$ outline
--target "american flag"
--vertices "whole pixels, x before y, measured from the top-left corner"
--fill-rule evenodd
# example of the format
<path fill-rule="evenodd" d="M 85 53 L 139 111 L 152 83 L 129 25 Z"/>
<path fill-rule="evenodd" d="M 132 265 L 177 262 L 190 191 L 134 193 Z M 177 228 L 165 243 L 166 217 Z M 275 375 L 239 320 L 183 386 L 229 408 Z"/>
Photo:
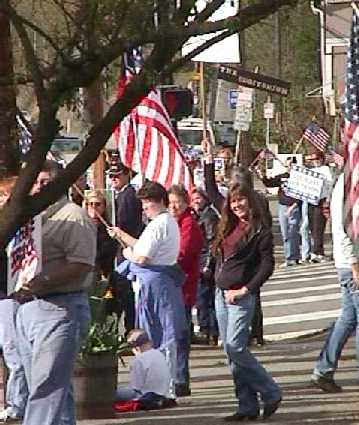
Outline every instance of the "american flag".
<path fill-rule="evenodd" d="M 338 153 L 333 150 L 335 149 L 329 148 L 325 153 L 325 161 L 328 163 L 334 163 L 336 164 L 338 168 L 342 169 L 344 165 L 344 157 Z"/>
<path fill-rule="evenodd" d="M 346 230 L 353 241 L 357 241 L 359 234 L 359 125 L 359 101 L 358 97 L 359 81 L 359 17 L 354 9 L 351 33 L 350 44 L 347 55 L 347 69 L 344 114 L 344 120 L 343 139 L 345 150 L 345 165 L 344 169 L 345 177 L 345 200 L 344 204 L 345 224 Z"/>
<path fill-rule="evenodd" d="M 322 128 L 317 124 L 315 122 L 311 122 L 306 128 L 304 131 L 303 136 L 304 139 L 311 143 L 314 147 L 323 152 L 325 148 L 329 141 L 330 137 L 328 133 Z"/>
<path fill-rule="evenodd" d="M 27 154 L 30 149 L 32 142 L 32 135 L 28 125 L 20 114 L 16 114 L 16 119 L 19 131 L 19 145 L 20 151 L 23 155 Z"/>
<path fill-rule="evenodd" d="M 274 153 L 269 149 L 267 148 L 263 148 L 258 155 L 258 158 L 262 160 L 266 160 L 275 159 L 276 157 Z"/>
<path fill-rule="evenodd" d="M 163 105 L 159 91 L 153 88 L 149 94 L 121 121 L 117 130 L 115 136 L 121 159 L 125 166 L 139 173 L 149 180 L 158 182 L 167 188 L 173 184 L 182 183 L 189 190 L 192 184 L 192 177 L 184 155 L 172 127 L 169 115 Z M 142 63 L 142 55 L 135 49 L 124 58 L 124 69 L 118 85 L 118 96 L 121 97 L 125 87 L 139 70 Z"/>

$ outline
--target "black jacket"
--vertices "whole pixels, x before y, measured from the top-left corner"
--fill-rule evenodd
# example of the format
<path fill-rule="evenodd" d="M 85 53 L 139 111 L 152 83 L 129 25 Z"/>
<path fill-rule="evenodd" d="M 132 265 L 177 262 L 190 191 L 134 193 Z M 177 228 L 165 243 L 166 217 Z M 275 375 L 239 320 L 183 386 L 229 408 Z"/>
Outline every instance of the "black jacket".
<path fill-rule="evenodd" d="M 237 244 L 235 253 L 223 261 L 223 256 L 222 251 L 218 253 L 217 257 L 215 279 L 217 286 L 222 289 L 230 289 L 234 287 L 246 286 L 252 293 L 256 293 L 273 272 L 274 268 L 273 241 L 273 237 L 271 229 L 266 227 L 262 227 L 246 240 L 239 240 Z"/>

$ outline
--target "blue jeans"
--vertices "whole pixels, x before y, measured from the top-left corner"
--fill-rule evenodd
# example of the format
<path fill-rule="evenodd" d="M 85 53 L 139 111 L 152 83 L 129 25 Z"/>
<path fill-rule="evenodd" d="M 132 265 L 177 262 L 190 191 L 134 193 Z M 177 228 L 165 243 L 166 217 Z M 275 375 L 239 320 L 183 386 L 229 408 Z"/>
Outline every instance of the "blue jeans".
<path fill-rule="evenodd" d="M 87 294 L 78 293 L 56 296 L 49 296 L 26 303 L 19 307 L 16 319 L 16 326 L 19 352 L 24 368 L 29 390 L 29 397 L 26 407 L 23 425 L 76 425 L 74 400 L 71 380 L 75 363 L 82 341 L 86 337 L 90 320 L 90 312 Z"/>
<path fill-rule="evenodd" d="M 223 290 L 217 288 L 216 293 L 216 311 L 220 334 L 229 363 L 233 378 L 235 387 L 235 393 L 238 400 L 238 411 L 243 414 L 254 415 L 259 413 L 259 406 L 258 393 L 264 403 L 269 403 L 277 401 L 281 396 L 280 389 L 273 379 L 247 348 L 249 336 L 249 331 L 252 318 L 255 300 L 254 296 L 249 294 L 237 300 L 235 305 L 225 303 Z"/>
<path fill-rule="evenodd" d="M 284 251 L 284 255 L 286 260 L 300 260 L 300 234 L 299 232 L 300 228 L 301 212 L 299 208 L 295 207 L 292 211 L 289 217 L 286 214 L 289 207 L 285 205 L 279 204 L 279 218 L 282 237 L 283 241 Z"/>
<path fill-rule="evenodd" d="M 198 320 L 201 332 L 213 336 L 218 336 L 218 328 L 214 304 L 215 292 L 215 288 L 213 284 L 207 283 L 204 279 L 200 279 L 198 287 L 198 297 L 197 304 L 199 312 L 198 313 Z"/>
<path fill-rule="evenodd" d="M 192 313 L 192 306 L 185 306 L 186 319 L 187 327 L 187 332 L 185 337 L 177 341 L 177 375 L 176 384 L 184 384 L 190 386 L 189 361 L 191 341 Z"/>
<path fill-rule="evenodd" d="M 116 393 L 116 401 L 124 401 L 137 400 L 142 396 L 141 392 L 138 391 L 134 389 L 127 387 L 118 387 Z"/>
<path fill-rule="evenodd" d="M 358 329 L 359 317 L 359 290 L 353 290 L 353 281 L 351 269 L 338 269 L 337 272 L 342 291 L 342 307 L 340 315 L 333 326 L 321 351 L 314 370 L 315 374 L 332 379 L 337 368 L 338 363 L 342 350 L 351 334 L 356 330 L 356 357 L 359 364 L 359 333 Z"/>
<path fill-rule="evenodd" d="M 302 204 L 302 208 L 301 212 L 302 220 L 300 228 L 301 238 L 301 252 L 302 260 L 304 261 L 310 258 L 311 246 L 311 239 L 309 226 L 308 207 L 308 202 L 303 200 Z"/>
<path fill-rule="evenodd" d="M 8 370 L 8 378 L 6 386 L 6 405 L 11 415 L 18 417 L 23 417 L 28 396 L 28 390 L 23 366 L 16 346 L 15 327 L 15 318 L 19 305 L 15 300 L 9 299 L 0 300 L 0 346 L 2 349 L 5 364 Z"/>

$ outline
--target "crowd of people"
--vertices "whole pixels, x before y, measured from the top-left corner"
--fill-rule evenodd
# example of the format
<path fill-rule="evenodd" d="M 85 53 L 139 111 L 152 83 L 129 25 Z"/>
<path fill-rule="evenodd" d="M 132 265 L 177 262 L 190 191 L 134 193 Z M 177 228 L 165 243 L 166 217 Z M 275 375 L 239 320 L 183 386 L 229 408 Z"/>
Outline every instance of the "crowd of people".
<path fill-rule="evenodd" d="M 107 173 L 114 193 L 115 222 L 110 223 L 108 199 L 101 190 L 88 190 L 79 198 L 78 188 L 73 192 L 71 202 L 66 194 L 42 213 L 43 271 L 15 293 L 8 294 L 0 303 L 0 343 L 9 373 L 6 398 L 7 407 L 0 415 L 0 420 L 22 418 L 25 425 L 76 424 L 74 400 L 71 378 L 77 355 L 89 329 L 90 313 L 87 293 L 94 281 L 104 276 L 110 281 L 113 298 L 109 309 L 124 319 L 125 332 L 136 357 L 131 367 L 130 388 L 118 388 L 117 400 L 146 400 L 147 394 L 152 393 L 164 400 L 191 395 L 189 359 L 191 342 L 195 339 L 208 344 L 221 340 L 233 379 L 238 406 L 237 411 L 223 420 L 230 421 L 253 420 L 262 414 L 265 419 L 275 413 L 282 401 L 282 391 L 271 376 L 250 351 L 251 343 L 264 344 L 260 289 L 274 271 L 272 218 L 267 197 L 254 189 L 252 170 L 240 165 L 231 165 L 229 156 L 219 182 L 215 171 L 213 147 L 205 141 L 204 186 L 187 189 L 181 185 L 173 185 L 167 190 L 158 183 L 146 181 L 137 192 L 131 184 L 131 171 L 120 162 L 112 163 Z M 279 187 L 279 216 L 284 248 L 285 267 L 300 263 L 325 261 L 323 236 L 328 215 L 329 185 L 317 207 L 284 194 L 283 185 L 288 173 L 269 179 L 258 168 L 254 171 L 267 187 Z M 333 219 L 334 258 L 342 287 L 346 307 L 328 339 L 313 373 L 312 382 L 324 390 L 339 390 L 333 377 L 341 350 L 358 321 L 357 257 L 344 231 L 342 216 Z M 31 194 L 36 194 L 61 171 L 58 164 L 48 160 L 37 178 Z M 334 180 L 319 151 L 306 156 L 306 165 L 325 176 L 329 184 Z M 1 207 L 10 199 L 13 180 L 2 183 Z M 337 194 L 332 203 L 343 197 L 343 175 L 336 181 Z M 198 334 L 194 334 L 193 319 L 193 306 L 197 308 Z M 1 265 L 7 262 L 2 252 Z"/>

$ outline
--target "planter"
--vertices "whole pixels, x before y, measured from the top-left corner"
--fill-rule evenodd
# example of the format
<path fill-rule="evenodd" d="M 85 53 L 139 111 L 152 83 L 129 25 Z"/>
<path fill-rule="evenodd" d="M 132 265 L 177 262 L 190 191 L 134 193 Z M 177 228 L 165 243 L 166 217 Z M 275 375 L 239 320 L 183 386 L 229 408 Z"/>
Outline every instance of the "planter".
<path fill-rule="evenodd" d="M 105 419 L 115 417 L 112 405 L 117 386 L 118 372 L 118 356 L 112 353 L 101 353 L 103 354 L 90 355 L 78 360 L 75 367 L 73 382 L 76 407 L 76 413 L 77 419 L 95 419 L 100 418 Z"/>

